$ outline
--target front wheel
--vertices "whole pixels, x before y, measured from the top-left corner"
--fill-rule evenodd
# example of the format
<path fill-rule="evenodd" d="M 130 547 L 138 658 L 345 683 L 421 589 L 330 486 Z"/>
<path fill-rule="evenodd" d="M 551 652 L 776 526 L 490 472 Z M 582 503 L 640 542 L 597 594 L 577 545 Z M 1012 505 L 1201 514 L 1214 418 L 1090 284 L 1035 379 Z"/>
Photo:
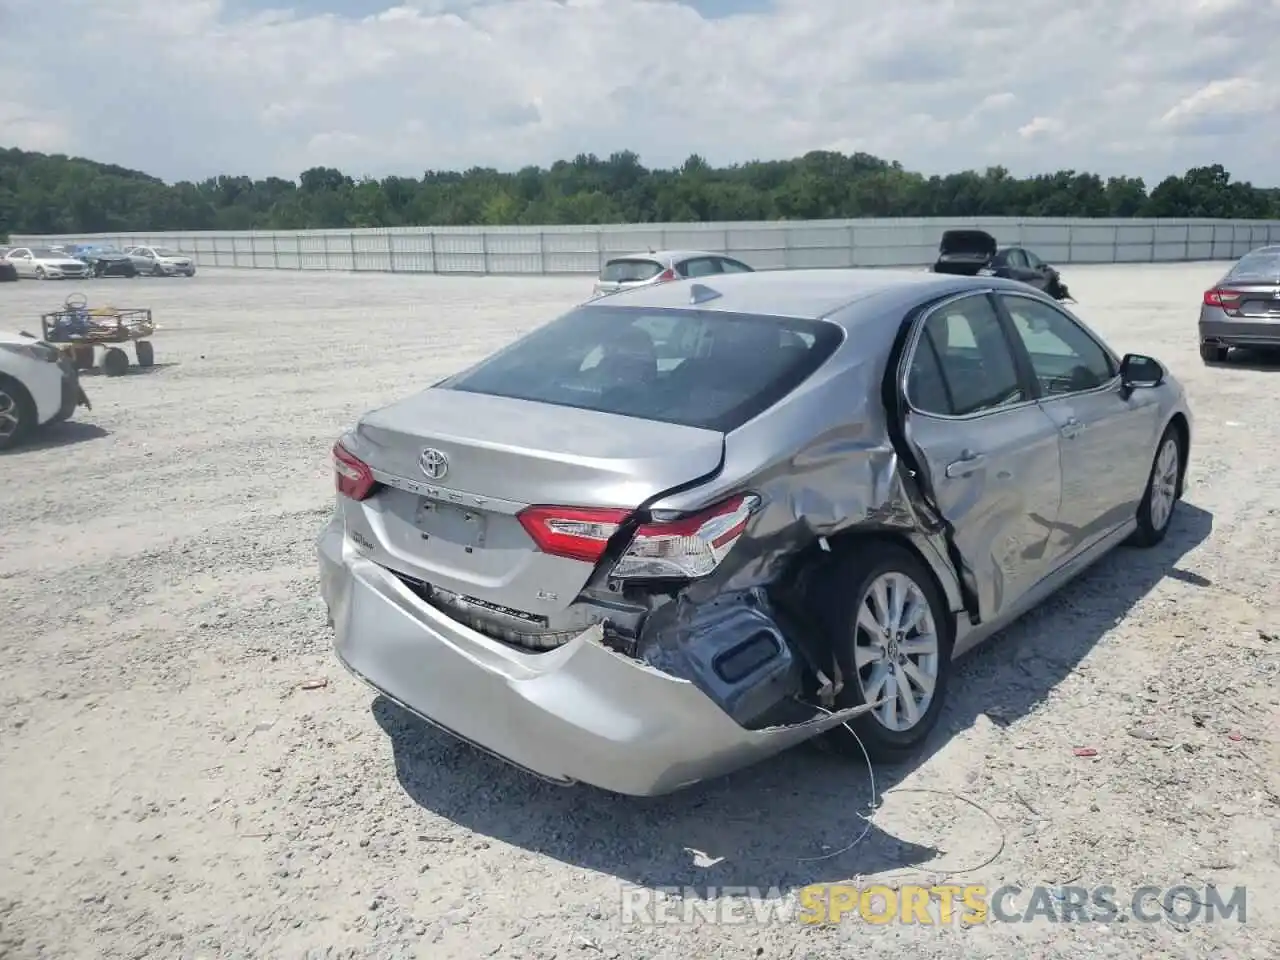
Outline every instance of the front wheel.
<path fill-rule="evenodd" d="M 1183 453 L 1179 437 L 1171 425 L 1163 435 L 1157 450 L 1149 476 L 1148 483 L 1136 515 L 1137 528 L 1129 540 L 1133 545 L 1141 547 L 1152 547 L 1158 544 L 1165 538 L 1180 493 Z"/>
<path fill-rule="evenodd" d="M 47 280 L 48 277 L 43 267 L 36 267 L 34 274 L 35 278 L 39 280 Z"/>
<path fill-rule="evenodd" d="M 11 449 L 23 442 L 35 426 L 36 416 L 36 408 L 27 391 L 17 380 L 0 374 L 0 451 Z"/>
<path fill-rule="evenodd" d="M 844 687 L 836 701 L 835 709 L 875 703 L 877 707 L 827 734 L 826 742 L 839 753 L 861 759 L 864 748 L 869 759 L 896 762 L 920 747 L 936 725 L 943 705 L 952 665 L 953 633 L 950 611 L 928 568 L 909 550 L 893 542 L 873 542 L 838 561 L 826 583 L 820 610 L 841 671 Z"/>

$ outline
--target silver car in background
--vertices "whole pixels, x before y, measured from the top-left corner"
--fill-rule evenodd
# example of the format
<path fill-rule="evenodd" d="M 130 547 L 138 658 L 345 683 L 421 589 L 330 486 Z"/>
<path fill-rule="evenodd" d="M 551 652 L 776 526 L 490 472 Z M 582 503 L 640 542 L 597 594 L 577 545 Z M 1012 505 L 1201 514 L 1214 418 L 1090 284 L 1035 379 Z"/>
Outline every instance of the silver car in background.
<path fill-rule="evenodd" d="M 1280 245 L 1268 245 L 1253 250 L 1240 259 L 1203 297 L 1199 320 L 1200 354 L 1205 363 L 1220 363 L 1227 360 L 1231 347 L 1280 349 Z"/>
<path fill-rule="evenodd" d="M 123 252 L 130 257 L 139 274 L 154 276 L 179 276 L 194 277 L 196 270 L 195 263 L 191 257 L 170 248 L 159 246 L 137 246 L 128 248 Z"/>
<path fill-rule="evenodd" d="M 14 267 L 19 277 L 31 278 L 43 280 L 70 279 L 83 279 L 90 275 L 90 268 L 82 261 L 50 247 L 19 247 L 9 250 L 4 256 L 5 260 Z"/>
<path fill-rule="evenodd" d="M 662 794 L 737 768 L 820 734 L 856 757 L 897 758 L 919 747 L 939 719 L 956 657 L 988 638 L 1124 541 L 1147 547 L 1163 540 L 1180 497 L 1193 431 L 1184 390 L 1153 357 L 1114 354 L 1083 322 L 1044 294 L 1014 280 L 878 270 L 801 270 L 743 273 L 643 287 L 584 304 L 465 371 L 365 416 L 333 447 L 337 504 L 318 544 L 321 585 L 341 662 L 369 685 L 431 723 L 542 778 L 638 795 Z"/>
<path fill-rule="evenodd" d="M 663 283 L 683 279 L 713 276 L 725 273 L 752 272 L 753 268 L 737 259 L 719 253 L 691 250 L 650 251 L 643 253 L 628 254 L 612 257 L 605 262 L 593 291 L 594 298 L 641 286 Z"/>

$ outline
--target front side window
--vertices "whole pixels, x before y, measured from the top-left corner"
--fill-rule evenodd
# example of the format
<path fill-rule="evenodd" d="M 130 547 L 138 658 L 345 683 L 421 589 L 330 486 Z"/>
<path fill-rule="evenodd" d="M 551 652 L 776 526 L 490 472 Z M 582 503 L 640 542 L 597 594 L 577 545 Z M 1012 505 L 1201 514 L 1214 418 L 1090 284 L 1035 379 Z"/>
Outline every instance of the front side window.
<path fill-rule="evenodd" d="M 1117 373 L 1111 357 L 1082 327 L 1063 312 L 1043 302 L 1026 297 L 1002 295 L 1002 302 L 1011 317 L 1014 329 L 1026 350 L 1043 396 L 1054 396 L 1096 389 L 1110 382 Z"/>
<path fill-rule="evenodd" d="M 726 432 L 737 428 L 786 396 L 820 367 L 842 341 L 843 331 L 836 325 L 822 321 L 685 309 L 659 309 L 588 304 L 535 331 L 467 371 L 443 381 L 439 387 L 585 409 Z"/>
<path fill-rule="evenodd" d="M 1029 399 L 1018 375 L 1015 360 L 995 309 L 985 294 L 977 294 L 944 304 L 929 315 L 923 326 L 908 372 L 907 395 L 911 405 L 921 412 L 953 416 L 965 416 L 994 411 Z"/>

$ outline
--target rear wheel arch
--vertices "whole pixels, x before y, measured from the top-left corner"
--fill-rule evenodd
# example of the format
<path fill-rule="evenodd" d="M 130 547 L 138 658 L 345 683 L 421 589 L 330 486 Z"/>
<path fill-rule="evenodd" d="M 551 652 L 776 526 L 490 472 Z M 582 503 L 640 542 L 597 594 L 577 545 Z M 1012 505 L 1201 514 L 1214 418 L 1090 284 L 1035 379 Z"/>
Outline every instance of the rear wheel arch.
<path fill-rule="evenodd" d="M 831 553 L 825 554 L 827 567 L 834 567 L 850 555 L 872 550 L 879 546 L 890 545 L 904 550 L 920 563 L 929 574 L 932 583 L 946 603 L 953 630 L 959 627 L 959 618 L 966 616 L 963 592 L 959 579 L 946 563 L 946 559 L 933 557 L 919 547 L 912 537 L 902 532 L 882 530 L 871 531 L 854 529 L 826 538 Z"/>

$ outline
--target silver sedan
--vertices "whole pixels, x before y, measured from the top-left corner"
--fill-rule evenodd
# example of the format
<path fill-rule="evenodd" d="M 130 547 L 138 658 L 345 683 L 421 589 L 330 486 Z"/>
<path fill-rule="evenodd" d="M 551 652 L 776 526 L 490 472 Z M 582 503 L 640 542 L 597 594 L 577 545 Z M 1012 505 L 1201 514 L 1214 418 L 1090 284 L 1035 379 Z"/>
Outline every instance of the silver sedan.
<path fill-rule="evenodd" d="M 662 794 L 740 767 L 820 734 L 856 756 L 894 759 L 919 748 L 939 719 L 956 657 L 980 644 L 1118 545 L 1154 546 L 1164 538 L 1180 498 L 1193 434 L 1184 389 L 1154 357 L 1116 354 L 1074 315 L 1040 292 L 1015 281 L 917 272 L 817 270 L 744 273 L 643 287 L 580 306 L 477 365 L 406 399 L 366 414 L 333 448 L 337 504 L 318 545 L 322 589 L 341 662 L 372 687 L 431 723 L 542 778 L 638 795 Z"/>

